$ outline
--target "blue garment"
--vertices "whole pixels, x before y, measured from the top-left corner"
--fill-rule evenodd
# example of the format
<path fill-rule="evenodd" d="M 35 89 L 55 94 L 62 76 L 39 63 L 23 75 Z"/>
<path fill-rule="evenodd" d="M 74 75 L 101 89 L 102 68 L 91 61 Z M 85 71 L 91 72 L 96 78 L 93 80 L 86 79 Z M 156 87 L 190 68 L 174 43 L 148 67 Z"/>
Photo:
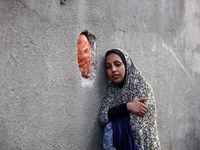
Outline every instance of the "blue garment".
<path fill-rule="evenodd" d="M 137 148 L 134 137 L 132 129 L 130 125 L 130 116 L 126 116 L 128 117 L 121 117 L 116 119 L 112 121 L 113 137 L 113 143 L 114 147 L 118 150 L 137 150 Z"/>
<path fill-rule="evenodd" d="M 104 130 L 103 141 L 103 148 L 106 150 L 114 150 L 113 145 L 113 136 L 112 123 L 110 122 L 105 126 Z"/>

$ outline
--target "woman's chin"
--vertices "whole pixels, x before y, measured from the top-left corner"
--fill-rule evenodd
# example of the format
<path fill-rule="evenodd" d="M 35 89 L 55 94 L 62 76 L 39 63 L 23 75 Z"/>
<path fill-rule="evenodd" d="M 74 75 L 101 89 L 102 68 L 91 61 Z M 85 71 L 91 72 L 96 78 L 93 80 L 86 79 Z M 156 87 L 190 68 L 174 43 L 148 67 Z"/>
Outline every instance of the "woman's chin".
<path fill-rule="evenodd" d="M 118 79 L 113 79 L 112 81 L 116 84 L 120 84 L 122 81 Z"/>

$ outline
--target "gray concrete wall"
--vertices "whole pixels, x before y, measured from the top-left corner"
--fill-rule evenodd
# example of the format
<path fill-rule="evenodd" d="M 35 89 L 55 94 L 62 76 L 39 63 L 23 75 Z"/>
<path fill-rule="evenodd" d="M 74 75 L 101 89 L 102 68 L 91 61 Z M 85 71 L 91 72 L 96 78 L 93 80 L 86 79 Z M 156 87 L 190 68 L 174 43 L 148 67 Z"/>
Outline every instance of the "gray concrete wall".
<path fill-rule="evenodd" d="M 157 102 L 158 128 L 161 145 L 163 150 L 200 150 L 200 103 L 199 99 L 200 87 L 200 0 L 127 0 L 123 1 L 109 0 L 67 0 L 67 5 L 60 5 L 60 0 L 0 0 L 0 123 L 0 150 L 53 150 L 57 149 L 64 150 L 102 150 L 102 129 L 97 117 L 106 90 L 107 82 L 103 66 L 104 55 L 107 50 L 113 48 L 120 48 L 126 50 L 131 56 L 135 63 L 152 86 L 154 90 Z M 79 34 L 86 29 L 96 37 L 95 75 L 93 84 L 89 86 L 83 86 L 80 72 L 78 67 L 76 55 L 76 45 Z"/>

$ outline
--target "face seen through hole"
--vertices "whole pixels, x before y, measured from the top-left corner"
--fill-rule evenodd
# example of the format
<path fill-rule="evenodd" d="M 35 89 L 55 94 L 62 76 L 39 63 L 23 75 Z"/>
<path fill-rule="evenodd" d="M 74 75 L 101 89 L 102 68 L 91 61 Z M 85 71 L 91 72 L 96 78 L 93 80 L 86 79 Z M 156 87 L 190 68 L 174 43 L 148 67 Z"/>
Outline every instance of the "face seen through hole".
<path fill-rule="evenodd" d="M 117 54 L 113 53 L 109 54 L 106 58 L 106 69 L 108 76 L 111 80 L 112 81 L 117 84 L 120 84 L 123 80 L 125 76 L 125 67 L 121 59 Z"/>
<path fill-rule="evenodd" d="M 82 77 L 87 78 L 89 78 L 90 74 L 91 62 L 91 47 L 87 38 L 84 34 L 80 34 L 77 44 L 77 55 L 79 67 L 80 72 L 81 70 Z"/>

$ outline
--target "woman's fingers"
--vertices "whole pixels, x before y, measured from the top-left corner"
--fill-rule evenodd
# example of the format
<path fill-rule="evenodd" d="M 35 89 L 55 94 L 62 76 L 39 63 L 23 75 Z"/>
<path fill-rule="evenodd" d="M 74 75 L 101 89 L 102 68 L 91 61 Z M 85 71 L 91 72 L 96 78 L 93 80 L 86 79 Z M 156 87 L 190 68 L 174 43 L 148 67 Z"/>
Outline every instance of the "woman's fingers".
<path fill-rule="evenodd" d="M 146 98 L 142 98 L 137 100 L 140 102 L 140 106 L 139 105 L 140 109 L 139 107 L 139 114 L 138 112 L 139 116 L 140 116 L 144 118 L 148 110 L 147 106 L 142 103 L 141 102 L 146 100 Z"/>
<path fill-rule="evenodd" d="M 127 109 L 131 112 L 142 117 L 146 117 L 145 116 L 148 110 L 147 106 L 140 102 L 146 101 L 144 100 L 147 100 L 147 98 L 141 98 L 139 99 L 138 99 L 132 102 L 127 103 Z"/>
<path fill-rule="evenodd" d="M 141 111 L 140 114 L 140 116 L 144 118 L 146 114 L 146 112 L 145 111 Z"/>
<path fill-rule="evenodd" d="M 142 108 L 146 113 L 148 110 L 147 106 L 143 104 L 141 105 L 143 106 Z"/>
<path fill-rule="evenodd" d="M 137 100 L 140 102 L 142 102 L 148 99 L 146 98 L 141 98 Z"/>
<path fill-rule="evenodd" d="M 141 108 L 141 112 L 145 113 L 146 114 L 148 110 L 145 108 Z"/>

